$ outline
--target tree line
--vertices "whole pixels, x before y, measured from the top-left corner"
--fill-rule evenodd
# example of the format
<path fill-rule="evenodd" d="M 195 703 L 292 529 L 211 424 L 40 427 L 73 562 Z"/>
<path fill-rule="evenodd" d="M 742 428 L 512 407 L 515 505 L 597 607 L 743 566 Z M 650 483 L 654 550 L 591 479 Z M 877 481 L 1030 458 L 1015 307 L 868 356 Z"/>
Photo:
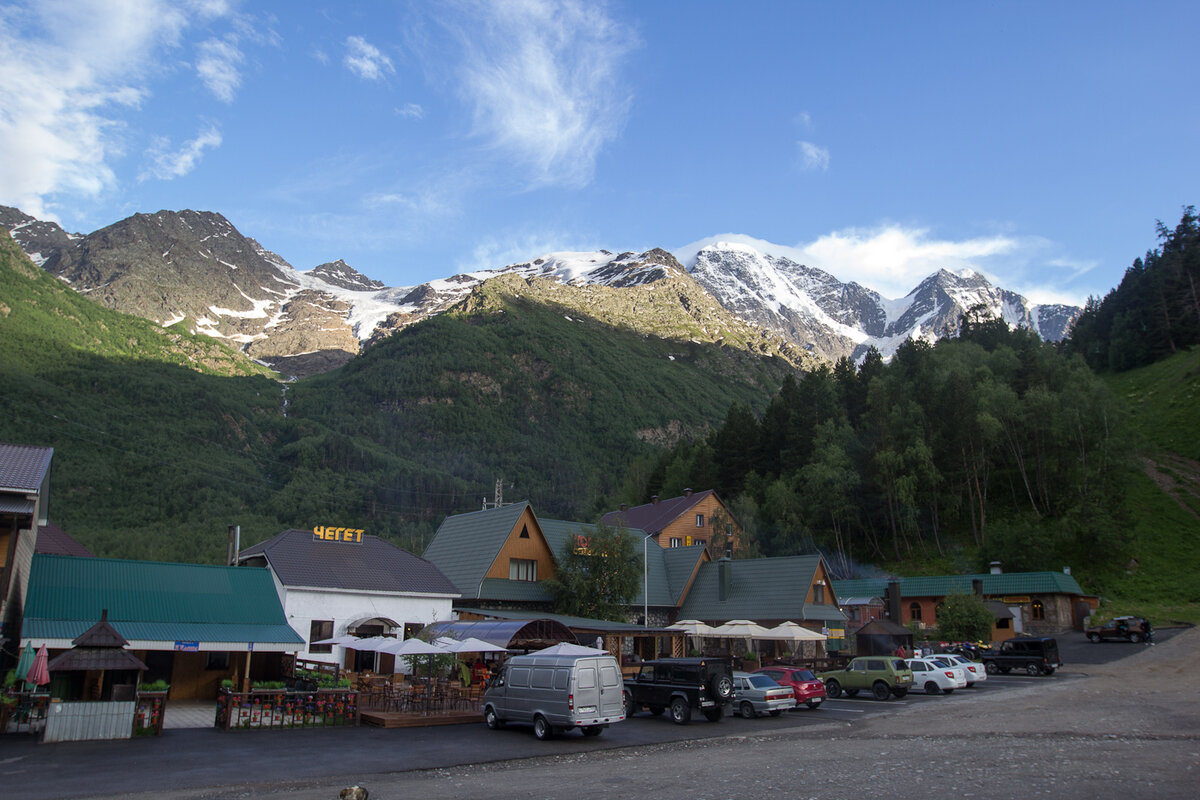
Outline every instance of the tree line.
<path fill-rule="evenodd" d="M 858 366 L 848 358 L 786 381 L 760 416 L 741 404 L 731 406 L 722 425 L 701 441 L 681 444 L 651 463 L 636 464 L 625 484 L 647 502 L 651 494 L 674 496 L 687 487 L 716 488 L 753 545 L 743 553 L 774 557 L 821 550 L 835 571 L 849 578 L 858 562 L 932 561 L 943 568 L 980 569 L 998 559 L 1010 570 L 1060 569 L 1067 564 L 1098 576 L 1120 561 L 1127 544 L 1122 496 L 1133 453 L 1117 404 L 1082 359 L 1063 354 L 1029 330 L 1013 329 L 975 309 L 963 317 L 961 336 L 931 345 L 923 341 L 906 341 L 888 364 L 872 349 Z"/>

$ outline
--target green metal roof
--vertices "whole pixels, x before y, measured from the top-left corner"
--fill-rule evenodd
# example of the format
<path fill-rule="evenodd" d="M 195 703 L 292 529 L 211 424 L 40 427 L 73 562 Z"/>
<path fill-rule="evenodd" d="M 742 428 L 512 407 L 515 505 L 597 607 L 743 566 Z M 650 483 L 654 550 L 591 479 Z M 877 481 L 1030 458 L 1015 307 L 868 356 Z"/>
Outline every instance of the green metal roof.
<path fill-rule="evenodd" d="M 495 560 L 516 523 L 529 505 L 526 501 L 489 509 L 450 516 L 445 519 L 422 556 L 433 564 L 457 587 L 463 598 L 478 598 L 481 584 L 489 568 Z"/>
<path fill-rule="evenodd" d="M 664 628 L 648 628 L 630 623 L 593 619 L 533 610 L 489 609 L 458 609 L 463 612 L 504 619 L 513 620 L 548 619 L 558 622 L 573 630 L 602 631 L 616 633 L 650 633 L 669 630 Z"/>
<path fill-rule="evenodd" d="M 1085 595 L 1083 590 L 1073 576 L 1062 572 L 1048 571 L 1042 572 L 1008 573 L 994 574 L 990 573 L 942 576 L 922 576 L 899 579 L 901 597 L 943 597 L 955 594 L 972 594 L 974 580 L 981 580 L 984 596 L 1050 594 Z M 831 581 L 837 597 L 864 596 L 883 597 L 889 578 Z"/>
<path fill-rule="evenodd" d="M 679 611 L 679 618 L 720 621 L 743 618 L 758 620 L 791 620 L 799 623 L 806 620 L 841 621 L 846 618 L 839 610 L 806 602 L 807 594 L 821 561 L 820 555 L 720 561 L 702 564 L 694 584 Z M 729 596 L 724 600 L 720 599 L 719 575 L 722 563 L 731 570 L 731 586 Z"/>
<path fill-rule="evenodd" d="M 105 610 L 112 626 L 130 642 L 145 641 L 229 642 L 301 645 L 306 641 L 288 625 L 269 570 L 257 568 L 215 566 L 36 554 L 33 559 L 21 638 L 26 639 L 73 639 L 95 624 Z"/>

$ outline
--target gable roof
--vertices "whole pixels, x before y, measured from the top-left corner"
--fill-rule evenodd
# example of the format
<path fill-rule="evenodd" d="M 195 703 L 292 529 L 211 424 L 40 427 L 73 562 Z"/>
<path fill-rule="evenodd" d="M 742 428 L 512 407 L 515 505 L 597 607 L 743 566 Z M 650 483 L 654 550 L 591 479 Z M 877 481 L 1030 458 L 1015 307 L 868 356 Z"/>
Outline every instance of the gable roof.
<path fill-rule="evenodd" d="M 93 553 L 55 524 L 39 525 L 35 548 L 35 552 L 40 553 L 84 557 L 94 557 Z"/>
<path fill-rule="evenodd" d="M 0 443 L 0 492 L 36 492 L 40 490 L 49 469 L 53 453 L 53 448 Z"/>
<path fill-rule="evenodd" d="M 289 529 L 268 540 L 244 549 L 239 553 L 239 561 L 263 555 L 283 586 L 355 590 L 389 593 L 456 595 L 458 591 L 454 584 L 432 563 L 375 536 L 365 534 L 360 543 L 331 542 L 317 539 L 311 530 Z"/>
<path fill-rule="evenodd" d="M 216 566 L 34 554 L 21 637 L 25 640 L 60 642 L 49 646 L 62 647 L 92 627 L 106 609 L 108 623 L 137 650 L 149 643 L 163 643 L 170 650 L 174 641 L 253 644 L 256 649 L 294 650 L 305 642 L 287 623 L 271 574 L 267 569 Z"/>
<path fill-rule="evenodd" d="M 838 622 L 845 620 L 845 615 L 833 605 L 807 603 L 807 596 L 821 561 L 820 555 L 733 560 L 727 559 L 701 564 L 695 582 L 679 610 L 679 618 L 720 621 L 733 619 L 813 621 Z M 731 571 L 731 584 L 729 594 L 724 600 L 720 599 L 720 571 L 725 566 Z"/>
<path fill-rule="evenodd" d="M 712 490 L 705 491 L 654 502 L 620 511 L 608 512 L 601 519 L 607 525 L 623 524 L 627 527 L 639 529 L 652 534 L 659 534 L 671 523 L 683 515 L 702 500 L 716 493 Z"/>
<path fill-rule="evenodd" d="M 921 576 L 908 578 L 886 579 L 832 580 L 836 596 L 883 596 L 890 580 L 899 580 L 901 597 L 943 597 L 955 594 L 973 594 L 973 580 L 981 580 L 984 596 L 1039 594 L 1056 594 L 1085 595 L 1074 577 L 1062 572 L 1048 571 L 1042 572 L 1008 573 L 994 574 L 990 573 L 940 576 Z"/>
<path fill-rule="evenodd" d="M 447 517 L 440 526 L 422 556 L 436 566 L 455 587 L 458 593 L 467 598 L 479 597 L 481 583 L 506 542 L 507 538 L 521 516 L 531 506 L 527 501 Z"/>

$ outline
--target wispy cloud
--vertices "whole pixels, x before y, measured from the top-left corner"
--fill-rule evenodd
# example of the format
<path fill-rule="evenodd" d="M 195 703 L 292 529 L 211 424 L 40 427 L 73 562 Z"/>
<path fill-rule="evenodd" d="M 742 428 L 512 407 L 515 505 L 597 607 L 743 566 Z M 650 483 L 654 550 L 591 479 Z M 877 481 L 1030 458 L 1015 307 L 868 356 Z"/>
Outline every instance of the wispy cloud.
<path fill-rule="evenodd" d="M 598 154 L 604 145 L 616 138 L 625 123 L 631 96 L 618 75 L 631 50 L 638 45 L 635 34 L 606 15 L 603 5 L 572 0 L 525 0 L 521 2 L 475 0 L 457 4 L 462 13 L 441 21 L 457 37 L 464 54 L 458 77 L 463 97 L 472 109 L 475 135 L 520 164 L 530 185 L 559 185 L 579 187 L 591 182 Z"/>
<path fill-rule="evenodd" d="M 220 132 L 212 125 L 199 133 L 197 137 L 185 143 L 181 148 L 171 151 L 170 142 L 165 136 L 156 138 L 147 154 L 148 163 L 139 174 L 139 181 L 153 178 L 168 180 L 184 176 L 194 169 L 206 148 L 219 146 L 223 140 Z"/>
<path fill-rule="evenodd" d="M 347 52 L 344 58 L 344 64 L 349 70 L 365 80 L 382 80 L 387 74 L 394 74 L 395 70 L 391 60 L 376 47 L 367 42 L 362 36 L 351 36 L 346 39 Z"/>
<path fill-rule="evenodd" d="M 239 67 L 244 58 L 234 35 L 223 38 L 211 38 L 199 44 L 196 62 L 196 70 L 202 82 L 217 98 L 226 103 L 231 103 L 241 82 Z"/>
<path fill-rule="evenodd" d="M 600 249 L 593 243 L 580 242 L 577 235 L 556 231 L 541 230 L 516 233 L 502 237 L 486 237 L 475 245 L 470 256 L 457 262 L 457 270 L 465 272 L 503 267 L 510 264 L 523 262 L 552 252 L 575 251 L 587 251 Z"/>
<path fill-rule="evenodd" d="M 797 142 L 798 156 L 798 166 L 803 171 L 827 171 L 830 163 L 830 154 L 828 149 L 817 145 L 811 142 L 802 140 Z"/>
<path fill-rule="evenodd" d="M 424 116 L 424 109 L 419 104 L 413 103 L 408 103 L 403 106 L 396 109 L 395 111 L 397 115 L 405 118 L 416 119 L 422 119 Z"/>
<path fill-rule="evenodd" d="M 52 219 L 58 197 L 94 197 L 116 185 L 116 178 L 110 162 L 123 152 L 128 131 L 125 120 L 131 109 L 139 108 L 160 68 L 162 55 L 179 46 L 181 35 L 195 14 L 208 20 L 228 12 L 228 5 L 217 1 L 180 3 L 163 0 L 32 0 L 0 7 L 0 201 L 17 205 L 32 215 Z"/>

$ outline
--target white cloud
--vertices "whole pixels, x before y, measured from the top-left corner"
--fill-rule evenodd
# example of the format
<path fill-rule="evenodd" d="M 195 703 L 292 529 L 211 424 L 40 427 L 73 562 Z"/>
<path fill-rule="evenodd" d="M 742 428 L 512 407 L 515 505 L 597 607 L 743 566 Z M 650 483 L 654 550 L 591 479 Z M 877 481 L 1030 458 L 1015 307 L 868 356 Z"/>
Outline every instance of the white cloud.
<path fill-rule="evenodd" d="M 202 82 L 218 99 L 226 103 L 232 103 L 236 91 L 241 83 L 241 76 L 238 68 L 244 58 L 238 46 L 236 37 L 229 36 L 223 39 L 209 39 L 199 44 L 196 65 L 196 70 Z"/>
<path fill-rule="evenodd" d="M 162 180 L 168 180 L 186 175 L 194 169 L 206 148 L 220 146 L 223 137 L 215 127 L 209 126 L 194 139 L 186 143 L 178 150 L 170 151 L 170 141 L 164 137 L 157 137 L 147 155 L 150 162 L 139 174 L 139 180 L 145 180 L 152 177 Z"/>
<path fill-rule="evenodd" d="M 509 158 L 514 158 L 528 175 L 528 184 L 582 186 L 590 182 L 600 148 L 617 137 L 626 119 L 630 97 L 618 74 L 630 51 L 638 44 L 632 33 L 608 17 L 600 5 L 572 0 L 480 0 L 459 4 L 464 12 L 454 20 L 441 20 L 456 35 L 464 51 L 458 79 L 464 98 L 473 109 L 474 133 Z"/>
<path fill-rule="evenodd" d="M 511 264 L 524 262 L 554 252 L 579 252 L 599 250 L 593 243 L 581 243 L 577 236 L 560 232 L 536 231 L 508 235 L 503 237 L 487 237 L 476 244 L 469 258 L 460 260 L 456 268 L 462 272 L 499 268 Z"/>
<path fill-rule="evenodd" d="M 424 110 L 419 104 L 413 103 L 408 103 L 403 106 L 396 109 L 395 111 L 398 116 L 413 119 L 422 119 L 424 116 Z"/>
<path fill-rule="evenodd" d="M 799 154 L 799 168 L 803 171 L 827 171 L 830 160 L 830 154 L 828 149 L 817 145 L 811 142 L 801 140 L 797 142 Z"/>
<path fill-rule="evenodd" d="M 345 66 L 361 78 L 368 80 L 382 80 L 386 74 L 393 74 L 395 70 L 391 60 L 378 49 L 359 36 L 351 36 L 346 39 L 347 53 L 344 59 Z"/>
<path fill-rule="evenodd" d="M 160 73 L 159 56 L 177 46 L 193 12 L 207 18 L 228 11 L 222 2 L 177 3 L 167 0 L 33 0 L 0 8 L 0 202 L 11 203 L 38 217 L 53 218 L 56 198 L 70 195 L 93 197 L 113 187 L 117 181 L 110 162 L 122 153 L 127 132 L 122 117 L 138 107 L 149 93 L 149 82 Z"/>

